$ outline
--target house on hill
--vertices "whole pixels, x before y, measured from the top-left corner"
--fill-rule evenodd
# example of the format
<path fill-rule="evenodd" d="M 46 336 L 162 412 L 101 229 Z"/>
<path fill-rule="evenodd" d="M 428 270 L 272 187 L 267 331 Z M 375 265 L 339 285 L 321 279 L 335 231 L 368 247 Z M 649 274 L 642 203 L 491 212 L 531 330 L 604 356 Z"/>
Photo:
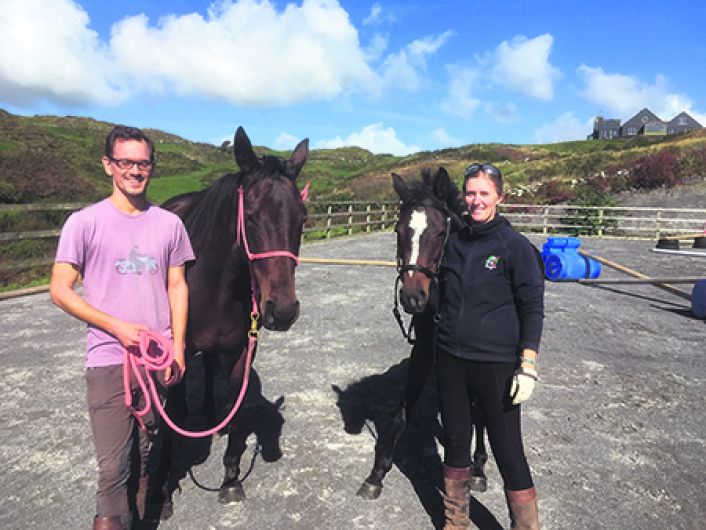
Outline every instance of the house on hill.
<path fill-rule="evenodd" d="M 599 115 L 594 120 L 594 126 L 592 134 L 588 135 L 586 139 L 602 139 L 627 138 L 639 135 L 667 135 L 683 133 L 702 128 L 701 124 L 685 112 L 681 112 L 670 121 L 663 121 L 648 109 L 644 108 L 631 118 L 621 125 L 619 119 L 605 119 Z"/>

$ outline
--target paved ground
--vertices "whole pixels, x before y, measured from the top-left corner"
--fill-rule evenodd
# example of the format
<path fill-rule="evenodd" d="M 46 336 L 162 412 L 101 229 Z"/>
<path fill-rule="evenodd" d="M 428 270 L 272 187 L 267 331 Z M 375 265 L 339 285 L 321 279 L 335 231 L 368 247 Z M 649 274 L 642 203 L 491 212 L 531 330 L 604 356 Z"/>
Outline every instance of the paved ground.
<path fill-rule="evenodd" d="M 565 283 L 547 284 L 545 338 L 539 364 L 541 383 L 523 412 L 526 449 L 540 495 L 541 518 L 545 529 L 703 529 L 706 518 L 706 436 L 704 322 L 690 316 L 687 301 L 649 286 L 590 287 Z M 263 406 L 271 421 L 285 420 L 276 439 L 260 439 L 266 450 L 278 442 L 283 456 L 270 463 L 254 452 L 254 435 L 243 462 L 254 465 L 244 484 L 248 498 L 240 505 L 221 506 L 214 493 L 199 489 L 189 478 L 183 479 L 174 517 L 159 526 L 166 529 L 308 529 L 312 528 L 431 529 L 441 516 L 436 488 L 440 475 L 440 448 L 435 438 L 435 404 L 432 391 L 423 399 L 413 425 L 401 441 L 396 461 L 378 501 L 363 501 L 354 494 L 371 467 L 374 435 L 395 407 L 405 372 L 408 349 L 391 317 L 394 271 L 388 268 L 302 265 L 297 275 L 303 314 L 289 333 L 265 333 L 255 365 L 263 398 L 271 404 L 283 395 L 284 407 Z M 0 418 L 0 528 L 88 528 L 93 513 L 94 461 L 84 408 L 82 371 L 83 327 L 53 307 L 45 293 L 0 302 L 1 391 Z M 583 248 L 653 276 L 703 275 L 706 260 L 650 253 L 650 242 L 587 240 Z M 305 245 L 303 255 L 393 260 L 394 235 L 387 233 Z M 488 467 L 489 491 L 477 495 L 472 514 L 488 528 L 508 527 L 498 472 L 491 460 Z M 225 439 L 214 439 L 207 462 L 194 468 L 195 478 L 207 487 L 219 485 Z M 603 277 L 625 277 L 608 269 Z"/>

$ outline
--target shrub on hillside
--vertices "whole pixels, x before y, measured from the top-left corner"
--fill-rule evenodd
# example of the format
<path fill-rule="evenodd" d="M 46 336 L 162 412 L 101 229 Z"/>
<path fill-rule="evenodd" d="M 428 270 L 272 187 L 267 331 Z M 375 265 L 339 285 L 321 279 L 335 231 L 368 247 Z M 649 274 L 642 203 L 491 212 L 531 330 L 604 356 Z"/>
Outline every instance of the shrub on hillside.
<path fill-rule="evenodd" d="M 661 187 L 671 187 L 680 183 L 679 172 L 679 158 L 673 151 L 665 149 L 655 154 L 647 155 L 636 160 L 632 165 L 627 168 L 630 174 L 628 182 L 630 187 L 636 189 L 653 189 Z"/>
<path fill-rule="evenodd" d="M 571 188 L 559 180 L 552 179 L 543 182 L 537 191 L 536 196 L 539 202 L 547 204 L 559 204 L 570 200 L 574 198 L 576 194 Z"/>
<path fill-rule="evenodd" d="M 77 202 L 95 199 L 97 191 L 92 183 L 76 175 L 71 167 L 58 155 L 42 150 L 35 150 L 30 157 L 23 153 L 0 153 L 0 174 L 2 178 L 0 185 L 0 203 L 28 203 L 48 201 L 52 202 L 63 201 Z"/>
<path fill-rule="evenodd" d="M 682 182 L 698 182 L 706 179 L 706 146 L 701 146 L 686 150 L 681 153 L 678 171 Z"/>

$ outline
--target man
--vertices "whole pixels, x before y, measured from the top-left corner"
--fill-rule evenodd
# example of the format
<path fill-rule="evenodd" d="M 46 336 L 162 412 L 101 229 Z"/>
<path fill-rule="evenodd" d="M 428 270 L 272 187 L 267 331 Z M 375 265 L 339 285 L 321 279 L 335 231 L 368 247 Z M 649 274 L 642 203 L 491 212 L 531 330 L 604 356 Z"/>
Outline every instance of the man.
<path fill-rule="evenodd" d="M 52 272 L 50 290 L 52 301 L 63 310 L 88 324 L 86 367 L 86 396 L 98 464 L 97 506 L 92 529 L 108 530 L 130 528 L 132 518 L 127 487 L 130 470 L 130 455 L 136 430 L 140 455 L 140 477 L 136 503 L 138 514 L 142 517 L 147 486 L 146 459 L 149 449 L 148 434 L 139 428 L 124 403 L 123 376 L 124 350 L 138 348 L 140 331 L 149 329 L 172 338 L 175 359 L 182 372 L 185 368 L 184 349 L 188 304 L 188 289 L 185 278 L 185 262 L 195 259 L 184 225 L 177 216 L 150 203 L 147 199 L 147 188 L 154 169 L 154 147 L 152 141 L 139 129 L 117 125 L 107 136 L 102 164 L 107 175 L 111 177 L 113 189 L 110 197 L 71 215 L 63 227 Z M 73 289 L 82 276 L 83 297 Z"/>

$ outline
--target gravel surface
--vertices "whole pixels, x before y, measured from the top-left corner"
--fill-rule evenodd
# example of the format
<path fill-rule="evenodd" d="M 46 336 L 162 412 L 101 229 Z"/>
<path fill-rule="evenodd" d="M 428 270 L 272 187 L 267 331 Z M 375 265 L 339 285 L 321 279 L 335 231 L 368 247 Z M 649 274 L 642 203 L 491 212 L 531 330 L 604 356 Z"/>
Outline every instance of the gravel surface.
<path fill-rule="evenodd" d="M 691 317 L 687 300 L 647 285 L 584 286 L 573 283 L 547 283 L 545 334 L 538 367 L 541 380 L 533 397 L 523 408 L 525 446 L 540 497 L 540 514 L 544 529 L 703 529 L 706 518 L 705 474 L 706 448 L 704 321 Z M 302 264 L 297 272 L 302 316 L 288 333 L 264 333 L 254 368 L 261 382 L 261 409 L 284 420 L 278 440 L 283 456 L 270 463 L 254 452 L 255 436 L 251 437 L 242 468 L 254 466 L 244 482 L 247 499 L 238 505 L 220 506 L 216 494 L 199 488 L 187 477 L 175 499 L 175 516 L 158 527 L 168 529 L 293 529 L 331 528 L 432 529 L 442 516 L 438 493 L 441 469 L 433 388 L 428 388 L 401 443 L 380 499 L 364 502 L 354 494 L 371 467 L 376 433 L 385 426 L 397 403 L 406 372 L 407 347 L 391 315 L 394 269 L 382 267 L 357 267 Z M 93 517 L 95 466 L 83 396 L 84 327 L 52 306 L 46 293 L 0 301 L 0 337 L 2 341 L 0 461 L 0 528 L 88 528 Z M 586 239 L 581 248 L 652 276 L 704 276 L 705 259 L 651 253 L 652 242 Z M 381 233 L 303 246 L 303 256 L 389 260 L 394 259 L 394 234 Z M 491 457 L 487 469 L 490 487 L 472 503 L 472 516 L 484 529 L 506 528 L 509 524 L 497 470 Z M 211 457 L 192 471 L 199 482 L 209 487 L 220 485 L 225 438 L 216 438 L 207 447 Z M 622 273 L 604 268 L 603 278 L 625 278 Z M 284 396 L 284 405 L 277 411 L 272 403 Z"/>

